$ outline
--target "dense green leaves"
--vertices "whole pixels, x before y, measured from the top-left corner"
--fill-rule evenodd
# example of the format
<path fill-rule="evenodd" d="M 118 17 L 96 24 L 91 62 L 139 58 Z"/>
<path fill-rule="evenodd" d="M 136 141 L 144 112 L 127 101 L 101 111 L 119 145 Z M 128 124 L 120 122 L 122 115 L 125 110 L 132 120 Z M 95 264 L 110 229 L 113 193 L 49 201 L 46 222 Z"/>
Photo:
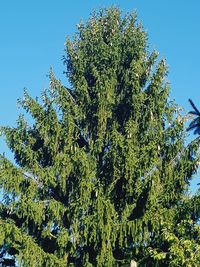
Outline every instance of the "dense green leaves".
<path fill-rule="evenodd" d="M 78 25 L 78 32 L 72 41 L 66 40 L 66 56 L 64 60 L 67 76 L 71 84 L 71 89 L 64 87 L 54 75 L 52 68 L 49 73 L 50 87 L 41 95 L 41 101 L 33 99 L 25 90 L 24 96 L 19 102 L 23 109 L 33 117 L 33 124 L 28 124 L 24 116 L 20 116 L 15 127 L 1 127 L 8 145 L 15 157 L 15 164 L 11 163 L 2 155 L 0 161 L 0 185 L 3 195 L 0 210 L 1 255 L 5 258 L 8 254 L 22 266 L 129 266 L 132 259 L 136 260 L 139 266 L 198 266 L 199 257 L 199 194 L 192 197 L 188 195 L 189 183 L 198 166 L 199 158 L 199 141 L 198 137 L 186 147 L 185 142 L 186 135 L 185 124 L 186 117 L 175 103 L 169 101 L 169 85 L 166 80 L 167 70 L 165 60 L 158 60 L 158 52 L 148 52 L 147 36 L 134 14 L 129 14 L 123 17 L 118 9 L 112 8 L 94 13 L 85 24 Z"/>

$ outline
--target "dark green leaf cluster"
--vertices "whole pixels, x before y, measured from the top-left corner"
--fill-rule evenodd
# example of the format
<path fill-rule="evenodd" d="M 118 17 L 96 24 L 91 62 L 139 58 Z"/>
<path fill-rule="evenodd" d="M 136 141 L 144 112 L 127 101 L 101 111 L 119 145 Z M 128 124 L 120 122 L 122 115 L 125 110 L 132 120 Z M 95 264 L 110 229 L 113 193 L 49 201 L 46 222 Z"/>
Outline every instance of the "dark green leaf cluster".
<path fill-rule="evenodd" d="M 190 124 L 188 128 L 188 132 L 190 130 L 194 130 L 194 134 L 199 134 L 200 136 L 200 112 L 196 107 L 191 99 L 189 99 L 189 101 L 193 109 L 193 110 L 188 113 L 197 117 L 190 123 Z"/>
<path fill-rule="evenodd" d="M 67 76 L 71 84 L 71 89 L 64 87 L 50 69 L 50 86 L 42 95 L 41 102 L 32 98 L 25 92 L 19 104 L 33 117 L 34 125 L 29 125 L 23 115 L 19 117 L 16 127 L 3 127 L 2 131 L 6 138 L 8 146 L 14 154 L 16 164 L 11 163 L 2 155 L 0 159 L 0 185 L 3 195 L 0 208 L 0 243 L 2 257 L 8 255 L 15 260 L 19 266 L 85 266 L 112 267 L 129 266 L 131 260 L 135 259 L 139 266 L 198 266 L 200 251 L 198 222 L 200 213 L 199 196 L 190 197 L 186 194 L 192 175 L 196 172 L 199 161 L 199 138 L 185 147 L 186 132 L 184 124 L 185 118 L 175 103 L 169 101 L 169 85 L 166 80 L 167 68 L 165 60 L 158 61 L 158 52 L 148 52 L 147 35 L 133 13 L 123 17 L 118 9 L 112 8 L 94 13 L 85 24 L 78 25 L 78 32 L 74 37 L 73 41 L 67 40 L 65 63 Z"/>

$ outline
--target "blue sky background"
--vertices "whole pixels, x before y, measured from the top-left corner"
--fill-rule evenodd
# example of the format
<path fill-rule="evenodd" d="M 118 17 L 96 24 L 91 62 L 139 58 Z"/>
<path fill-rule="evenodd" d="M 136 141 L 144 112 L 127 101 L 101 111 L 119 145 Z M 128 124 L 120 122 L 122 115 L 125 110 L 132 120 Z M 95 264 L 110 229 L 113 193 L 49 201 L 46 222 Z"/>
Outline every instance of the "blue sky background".
<path fill-rule="evenodd" d="M 166 58 L 169 68 L 169 74 L 168 78 L 171 84 L 171 98 L 187 110 L 191 109 L 187 100 L 191 97 L 200 109 L 199 77 L 200 73 L 200 1 L 196 0 L 172 0 L 164 1 L 154 0 L 150 1 L 146 0 L 98 1 L 87 1 L 75 0 L 71 1 L 63 0 L 26 0 L 10 1 L 12 0 L 0 1 L 0 125 L 14 125 L 19 113 L 17 106 L 17 99 L 23 95 L 23 88 L 27 88 L 29 92 L 32 96 L 39 96 L 42 90 L 48 87 L 49 82 L 47 76 L 50 66 L 52 66 L 57 76 L 66 84 L 67 80 L 63 74 L 64 67 L 62 63 L 62 57 L 64 54 L 64 44 L 67 36 L 72 36 L 81 18 L 86 21 L 92 10 L 101 7 L 108 7 L 114 4 L 121 8 L 123 12 L 128 12 L 136 10 L 138 14 L 138 19 L 142 22 L 144 29 L 148 32 L 150 47 L 159 51 L 161 57 Z M 0 152 L 5 152 L 7 156 L 11 158 L 11 155 L 7 149 L 4 142 L 0 139 Z M 192 185 L 193 191 L 196 187 L 196 185 L 200 180 L 198 174 Z"/>

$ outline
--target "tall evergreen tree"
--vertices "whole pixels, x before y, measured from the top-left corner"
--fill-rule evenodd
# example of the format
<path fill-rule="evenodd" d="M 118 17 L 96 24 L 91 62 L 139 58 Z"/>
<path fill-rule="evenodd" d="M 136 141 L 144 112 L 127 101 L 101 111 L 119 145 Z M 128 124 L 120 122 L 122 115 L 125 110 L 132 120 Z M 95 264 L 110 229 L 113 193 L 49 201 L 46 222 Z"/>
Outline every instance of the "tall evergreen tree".
<path fill-rule="evenodd" d="M 118 9 L 112 8 L 93 13 L 87 22 L 78 25 L 78 32 L 71 41 L 66 40 L 66 55 L 64 59 L 66 74 L 71 84 L 71 88 L 65 88 L 50 70 L 50 87 L 42 95 L 42 101 L 35 100 L 26 92 L 20 101 L 21 107 L 33 117 L 33 124 L 28 124 L 24 116 L 20 116 L 15 127 L 2 127 L 2 131 L 15 158 L 15 163 L 11 162 L 2 154 L 0 160 L 0 185 L 3 196 L 0 208 L 0 241 L 2 262 L 6 266 L 6 260 L 15 266 L 59 266 L 88 266 L 109 267 L 130 266 L 131 260 L 135 260 L 139 266 L 197 266 L 200 259 L 199 229 L 200 201 L 199 195 L 191 196 L 187 193 L 190 181 L 198 166 L 199 156 L 198 152 L 199 137 L 186 146 L 185 141 L 186 136 L 185 119 L 177 105 L 169 100 L 169 85 L 166 80 L 167 70 L 165 60 L 157 61 L 158 53 L 154 51 L 150 53 L 148 49 L 147 35 L 137 20 L 135 14 L 127 14 L 124 18 Z"/>

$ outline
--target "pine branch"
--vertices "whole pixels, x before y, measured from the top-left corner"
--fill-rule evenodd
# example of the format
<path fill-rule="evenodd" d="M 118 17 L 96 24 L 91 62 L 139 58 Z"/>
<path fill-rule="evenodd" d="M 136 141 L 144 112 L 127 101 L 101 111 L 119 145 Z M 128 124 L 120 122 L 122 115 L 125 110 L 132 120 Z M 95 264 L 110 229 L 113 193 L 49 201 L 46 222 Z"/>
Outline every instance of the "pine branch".
<path fill-rule="evenodd" d="M 200 115 L 200 112 L 199 111 L 191 99 L 189 99 L 189 101 L 191 105 L 195 111 L 197 115 Z"/>
<path fill-rule="evenodd" d="M 200 137 L 198 137 L 194 140 L 179 152 L 177 154 L 169 163 L 172 167 L 176 166 L 176 165 L 179 161 L 181 157 L 189 147 L 193 144 L 197 142 L 200 142 Z M 145 179 L 150 176 L 154 174 L 155 171 L 159 170 L 159 166 L 161 166 L 164 159 L 165 159 L 164 155 L 163 157 L 161 157 L 159 162 L 146 174 L 145 174 L 143 179 Z"/>

